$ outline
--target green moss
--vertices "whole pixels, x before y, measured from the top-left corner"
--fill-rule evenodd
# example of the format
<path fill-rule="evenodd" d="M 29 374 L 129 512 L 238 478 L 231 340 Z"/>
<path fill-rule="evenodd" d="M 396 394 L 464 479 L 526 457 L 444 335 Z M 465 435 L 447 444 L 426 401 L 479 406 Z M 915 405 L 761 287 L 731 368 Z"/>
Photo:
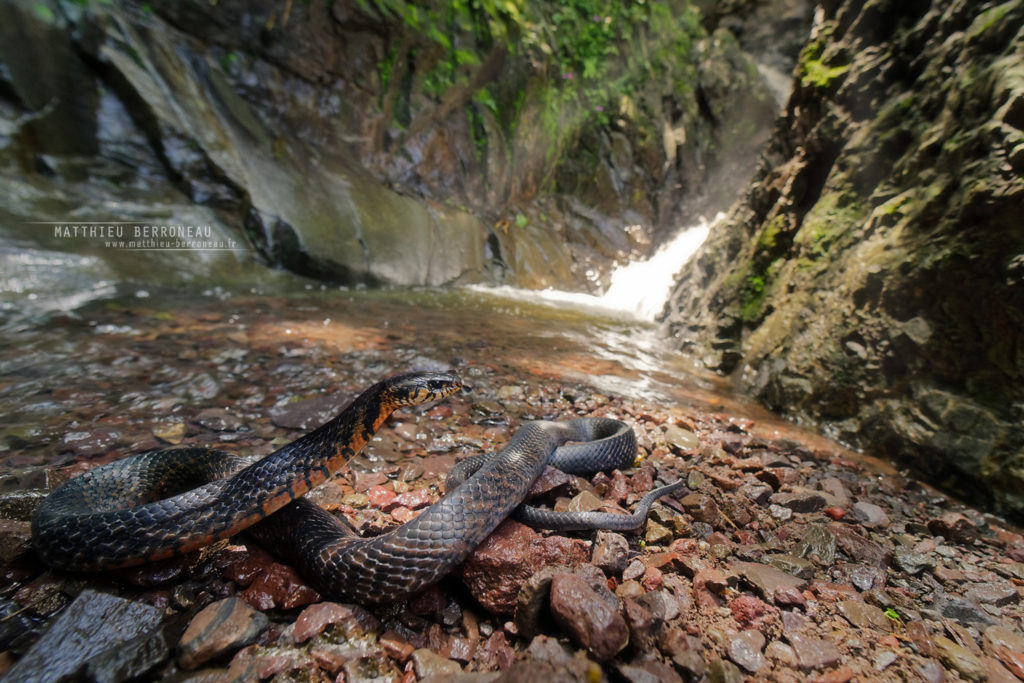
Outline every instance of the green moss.
<path fill-rule="evenodd" d="M 765 281 L 761 276 L 751 275 L 745 279 L 742 295 L 741 304 L 741 317 L 744 321 L 751 322 L 757 319 L 761 316 L 764 307 L 766 286 Z"/>
<path fill-rule="evenodd" d="M 824 192 L 818 202 L 805 216 L 799 232 L 793 242 L 800 246 L 801 256 L 812 259 L 819 259 L 827 255 L 830 248 L 838 243 L 846 236 L 851 234 L 851 228 L 862 224 L 866 218 L 867 212 L 863 202 L 855 193 L 834 190 Z"/>
<path fill-rule="evenodd" d="M 1007 14 L 1021 5 L 1020 0 L 1010 0 L 1010 1 L 991 8 L 978 15 L 967 30 L 966 34 L 969 40 L 976 40 L 987 32 L 993 27 L 1002 23 L 1005 19 Z"/>
<path fill-rule="evenodd" d="M 835 27 L 831 24 L 826 24 L 820 31 L 818 39 L 807 44 L 801 54 L 798 65 L 798 73 L 804 86 L 823 88 L 828 88 L 849 70 L 849 64 L 842 64 L 832 65 L 826 53 L 826 46 Z"/>

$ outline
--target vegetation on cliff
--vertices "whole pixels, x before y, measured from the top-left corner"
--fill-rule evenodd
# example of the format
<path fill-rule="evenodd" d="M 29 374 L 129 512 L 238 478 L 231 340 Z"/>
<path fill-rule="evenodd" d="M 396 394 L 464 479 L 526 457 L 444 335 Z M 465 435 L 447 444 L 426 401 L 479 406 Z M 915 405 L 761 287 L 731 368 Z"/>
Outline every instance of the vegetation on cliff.
<path fill-rule="evenodd" d="M 819 422 L 840 439 L 897 460 L 966 497 L 991 503 L 1010 515 L 1024 516 L 1024 392 L 1024 298 L 1021 277 L 1024 240 L 1019 208 L 1024 204 L 1024 5 L 1019 0 L 980 7 L 975 3 L 828 2 L 822 5 L 795 74 L 795 89 L 745 199 L 734 208 L 728 224 L 684 272 L 668 312 L 668 328 L 680 344 L 703 354 L 708 364 L 731 374 L 772 407 L 790 415 Z"/>

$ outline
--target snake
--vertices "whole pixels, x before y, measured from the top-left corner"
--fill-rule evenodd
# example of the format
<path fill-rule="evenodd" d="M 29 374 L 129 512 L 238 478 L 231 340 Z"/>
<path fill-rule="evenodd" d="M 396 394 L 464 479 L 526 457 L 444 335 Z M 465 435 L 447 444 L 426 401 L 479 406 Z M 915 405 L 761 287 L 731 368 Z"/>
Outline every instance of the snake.
<path fill-rule="evenodd" d="M 588 417 L 557 421 L 537 420 L 525 422 L 500 451 L 460 461 L 446 480 L 446 495 L 413 519 L 382 535 L 361 538 L 329 512 L 301 497 L 330 478 L 367 444 L 395 409 L 443 399 L 464 388 L 460 376 L 445 372 L 412 372 L 389 377 L 365 390 L 333 419 L 262 458 L 246 457 L 215 449 L 191 447 L 143 453 L 102 465 L 62 484 L 43 500 L 32 517 L 32 543 L 38 555 L 54 568 L 70 571 L 96 571 L 135 566 L 187 553 L 244 531 L 293 565 L 323 595 L 371 605 L 399 601 L 440 580 L 461 562 L 513 511 L 528 522 L 554 529 L 636 528 L 642 525 L 653 500 L 678 488 L 681 482 L 650 491 L 639 503 L 634 514 L 552 512 L 521 505 L 535 479 L 549 463 L 573 473 L 631 466 L 638 448 L 632 428 L 617 419 Z"/>

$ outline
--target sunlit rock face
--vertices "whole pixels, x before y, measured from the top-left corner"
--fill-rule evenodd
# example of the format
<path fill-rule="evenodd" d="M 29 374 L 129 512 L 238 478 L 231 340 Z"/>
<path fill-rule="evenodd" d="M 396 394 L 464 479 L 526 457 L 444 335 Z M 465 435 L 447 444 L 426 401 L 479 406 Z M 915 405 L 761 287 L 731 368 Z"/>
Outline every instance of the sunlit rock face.
<path fill-rule="evenodd" d="M 677 345 L 695 351 L 709 365 L 735 377 L 770 406 L 796 418 L 815 420 L 839 438 L 873 453 L 887 455 L 953 492 L 1021 519 L 1024 515 L 1024 262 L 1024 33 L 1024 4 L 1018 0 L 992 6 L 966 2 L 861 3 L 832 1 L 822 4 L 794 75 L 794 90 L 746 194 L 681 275 L 666 313 L 665 326 Z"/>
<path fill-rule="evenodd" d="M 340 284 L 433 285 L 478 282 L 599 291 L 614 265 L 646 254 L 677 229 L 723 206 L 746 180 L 777 112 L 777 102 L 753 60 L 716 15 L 703 14 L 691 3 L 610 5 L 607 16 L 592 14 L 584 3 L 571 3 L 561 12 L 559 32 L 500 31 L 516 17 L 448 17 L 459 3 L 249 2 L 244 0 L 60 4 L 46 0 L 14 0 L 0 9 L 0 142 L 10 139 L 3 162 L 73 181 L 114 172 L 119 187 L 142 192 L 118 201 L 146 205 L 154 194 L 178 193 L 170 203 L 202 205 L 218 231 L 244 243 L 263 263 Z M 117 210 L 85 205 L 78 220 L 118 220 Z M 653 22 L 644 12 L 661 12 Z"/>

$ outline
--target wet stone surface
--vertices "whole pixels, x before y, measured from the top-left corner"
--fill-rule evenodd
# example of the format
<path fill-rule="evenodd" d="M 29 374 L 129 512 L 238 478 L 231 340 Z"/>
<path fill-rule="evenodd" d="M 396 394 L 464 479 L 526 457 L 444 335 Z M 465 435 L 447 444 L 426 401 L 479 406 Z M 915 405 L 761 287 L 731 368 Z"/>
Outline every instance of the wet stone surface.
<path fill-rule="evenodd" d="M 639 370 L 637 359 L 597 360 L 592 350 L 551 341 L 553 332 L 522 335 L 522 321 L 509 309 L 453 313 L 456 307 L 421 302 L 416 306 L 354 295 L 319 299 L 201 298 L 186 307 L 157 297 L 98 305 L 17 338 L 17 348 L 0 347 L 0 397 L 10 418 L 0 426 L 0 669 L 12 680 L 65 673 L 102 680 L 483 680 L 671 681 L 1024 680 L 1024 538 L 1017 531 L 908 480 L 874 468 L 838 447 L 720 396 L 668 394 L 679 375 Z M 505 521 L 465 564 L 437 585 L 395 606 L 361 607 L 320 596 L 292 567 L 243 535 L 171 562 L 118 572 L 71 574 L 46 569 L 28 548 L 28 520 L 41 492 L 104 462 L 167 445 L 214 447 L 245 455 L 267 454 L 324 420 L 364 388 L 390 373 L 416 367 L 455 368 L 473 392 L 398 413 L 342 473 L 311 497 L 364 535 L 382 533 L 411 518 L 444 495 L 444 476 L 462 458 L 499 449 L 525 420 L 611 415 L 633 424 L 640 444 L 640 466 L 582 477 L 548 471 L 533 489 L 534 503 L 561 509 L 631 509 L 653 487 L 684 478 L 686 487 L 654 505 L 646 528 L 632 532 L 546 532 Z M 613 391 L 586 383 L 597 376 L 622 378 Z M 580 336 L 579 320 L 557 321 Z"/>

